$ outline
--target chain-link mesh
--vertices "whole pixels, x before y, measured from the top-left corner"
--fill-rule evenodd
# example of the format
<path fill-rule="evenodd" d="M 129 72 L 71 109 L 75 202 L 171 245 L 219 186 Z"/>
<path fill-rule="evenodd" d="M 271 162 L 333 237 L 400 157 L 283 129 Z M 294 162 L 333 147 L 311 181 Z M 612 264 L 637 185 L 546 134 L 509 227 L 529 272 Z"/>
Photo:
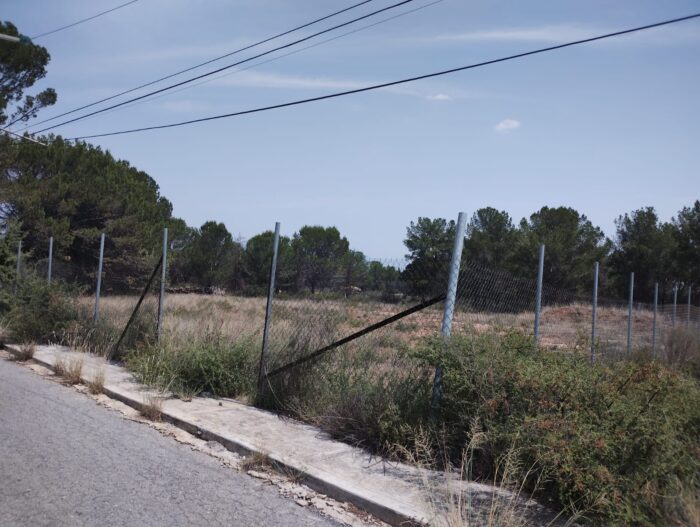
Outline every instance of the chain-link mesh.
<path fill-rule="evenodd" d="M 361 261 L 362 271 L 350 277 L 342 262 L 328 262 L 335 267 L 335 271 L 320 288 L 313 290 L 303 276 L 298 277 L 293 288 L 278 291 L 273 302 L 269 354 L 269 371 L 303 357 L 403 312 L 424 301 L 431 288 L 425 286 L 440 278 L 405 269 L 404 262 L 393 260 Z M 442 302 L 436 303 L 359 337 L 330 351 L 332 355 L 373 352 L 379 356 L 408 348 L 420 338 L 438 333 L 442 316 Z M 366 276 L 371 269 L 372 276 Z"/>

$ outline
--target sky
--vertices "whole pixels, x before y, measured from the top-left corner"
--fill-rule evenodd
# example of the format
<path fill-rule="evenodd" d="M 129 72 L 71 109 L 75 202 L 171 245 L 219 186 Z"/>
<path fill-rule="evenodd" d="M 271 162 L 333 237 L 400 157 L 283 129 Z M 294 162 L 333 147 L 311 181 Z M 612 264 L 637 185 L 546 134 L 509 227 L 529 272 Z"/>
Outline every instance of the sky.
<path fill-rule="evenodd" d="M 235 236 L 246 239 L 281 222 L 283 234 L 290 235 L 304 224 L 336 226 L 354 248 L 373 258 L 401 258 L 407 225 L 421 216 L 453 218 L 489 205 L 508 212 L 516 223 L 543 206 L 572 206 L 613 237 L 617 215 L 651 205 L 665 221 L 700 197 L 700 103 L 700 19 L 670 26 L 377 91 L 273 111 L 181 127 L 89 140 L 151 175 L 178 215 L 195 227 L 208 220 L 222 221 Z M 397 18 L 290 55 L 270 54 L 210 82 L 62 126 L 52 132 L 71 137 L 174 122 L 286 102 L 460 66 L 569 41 L 700 12 L 699 1 L 560 1 L 482 0 L 415 0 L 403 6 L 288 49 L 295 50 L 400 14 Z M 39 114 L 41 120 L 221 55 L 356 3 L 352 0 L 140 0 L 131 5 L 72 28 L 35 40 L 52 54 L 47 76 L 36 88 L 55 87 L 59 103 Z M 11 21 L 30 37 L 124 3 L 120 0 L 0 0 L 0 19 Z M 171 82 L 215 69 L 391 4 L 396 0 L 377 0 L 328 21 L 181 76 Z"/>

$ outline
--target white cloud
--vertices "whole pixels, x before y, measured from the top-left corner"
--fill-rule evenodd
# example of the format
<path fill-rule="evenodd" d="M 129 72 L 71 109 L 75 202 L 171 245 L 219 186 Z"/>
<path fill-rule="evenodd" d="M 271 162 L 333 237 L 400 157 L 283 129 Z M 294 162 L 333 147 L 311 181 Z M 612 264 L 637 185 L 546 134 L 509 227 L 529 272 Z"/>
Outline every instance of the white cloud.
<path fill-rule="evenodd" d="M 606 32 L 605 30 L 571 25 L 556 25 L 525 28 L 506 28 L 440 35 L 433 38 L 434 41 L 509 41 L 534 42 L 560 42 L 583 39 Z"/>
<path fill-rule="evenodd" d="M 558 24 L 541 26 L 498 28 L 451 34 L 444 34 L 431 37 L 427 40 L 434 42 L 523 42 L 560 43 L 588 38 L 620 30 L 608 27 L 585 26 L 574 24 Z M 680 26 L 671 30 L 667 28 L 656 28 L 618 38 L 608 40 L 607 42 L 636 42 L 643 41 L 653 45 L 664 44 L 675 44 L 696 41 L 700 38 L 700 32 L 691 26 L 686 27 Z"/>
<path fill-rule="evenodd" d="M 439 94 L 432 95 L 428 95 L 427 94 L 426 99 L 433 101 L 449 101 L 453 99 L 448 95 L 443 93 L 437 93 Z"/>
<path fill-rule="evenodd" d="M 495 131 L 501 133 L 506 133 L 516 129 L 520 127 L 521 123 L 517 120 L 508 118 L 503 120 L 497 124 L 494 128 Z"/>
<path fill-rule="evenodd" d="M 354 89 L 365 85 L 358 81 L 331 79 L 322 77 L 308 77 L 293 75 L 284 75 L 272 73 L 267 73 L 247 71 L 236 71 L 229 75 L 221 77 L 211 84 L 222 86 L 240 86 L 266 88 L 291 89 Z"/>

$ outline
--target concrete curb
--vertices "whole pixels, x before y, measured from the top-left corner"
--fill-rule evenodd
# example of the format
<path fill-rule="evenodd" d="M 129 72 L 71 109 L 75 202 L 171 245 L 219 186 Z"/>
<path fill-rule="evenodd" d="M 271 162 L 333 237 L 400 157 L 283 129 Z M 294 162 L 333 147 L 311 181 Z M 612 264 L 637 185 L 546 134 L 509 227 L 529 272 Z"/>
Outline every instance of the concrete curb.
<path fill-rule="evenodd" d="M 162 415 L 164 420 L 202 439 L 218 442 L 231 451 L 243 455 L 259 454 L 267 456 L 278 470 L 301 475 L 303 483 L 312 489 L 339 501 L 348 502 L 389 524 L 395 526 L 421 526 L 429 523 L 426 518 L 417 517 L 390 505 L 371 498 L 361 489 L 352 489 L 350 485 L 334 482 L 330 476 L 310 467 L 285 459 L 273 452 L 265 452 L 241 438 L 226 437 L 218 433 L 174 415 L 163 408 Z M 144 402 L 109 386 L 106 381 L 102 392 L 109 397 L 119 401 L 139 411 L 143 408 Z M 35 355 L 33 361 L 55 372 L 54 364 Z M 5 343 L 0 345 L 4 349 L 16 356 L 19 352 L 19 346 Z M 84 384 L 89 380 L 84 369 L 81 379 Z M 266 412 L 257 408 L 256 411 Z"/>

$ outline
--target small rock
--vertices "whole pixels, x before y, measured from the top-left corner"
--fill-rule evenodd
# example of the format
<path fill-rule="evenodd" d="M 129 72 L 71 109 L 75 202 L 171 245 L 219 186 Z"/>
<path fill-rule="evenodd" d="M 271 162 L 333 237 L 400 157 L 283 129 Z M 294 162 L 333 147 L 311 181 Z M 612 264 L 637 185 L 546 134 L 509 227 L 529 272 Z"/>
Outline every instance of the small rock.
<path fill-rule="evenodd" d="M 302 507 L 306 507 L 308 506 L 308 502 L 306 500 L 302 499 L 298 499 L 294 501 L 298 505 Z"/>

